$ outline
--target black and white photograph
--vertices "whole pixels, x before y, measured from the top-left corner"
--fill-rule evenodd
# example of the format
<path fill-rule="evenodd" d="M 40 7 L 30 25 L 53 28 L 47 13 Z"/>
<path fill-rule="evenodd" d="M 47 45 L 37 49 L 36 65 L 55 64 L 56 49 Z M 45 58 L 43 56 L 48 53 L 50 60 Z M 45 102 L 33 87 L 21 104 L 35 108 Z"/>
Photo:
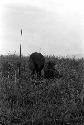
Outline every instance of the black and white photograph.
<path fill-rule="evenodd" d="M 1 0 L 0 3 L 0 125 L 84 125 L 84 1 L 82 0 Z"/>

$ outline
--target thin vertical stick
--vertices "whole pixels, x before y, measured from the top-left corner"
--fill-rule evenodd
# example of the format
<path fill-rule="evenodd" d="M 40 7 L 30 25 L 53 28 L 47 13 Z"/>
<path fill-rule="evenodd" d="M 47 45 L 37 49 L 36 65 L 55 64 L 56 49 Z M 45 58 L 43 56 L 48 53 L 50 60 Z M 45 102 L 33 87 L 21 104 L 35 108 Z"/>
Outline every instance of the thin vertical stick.
<path fill-rule="evenodd" d="M 19 82 L 21 82 L 21 43 L 20 45 L 20 57 L 19 70 Z M 22 35 L 22 28 L 21 30 L 21 37 Z"/>
<path fill-rule="evenodd" d="M 20 57 L 19 68 L 19 78 L 21 75 L 21 43 L 20 45 Z"/>
<path fill-rule="evenodd" d="M 21 43 L 20 45 L 20 56 L 19 67 L 19 83 L 21 83 Z"/>
<path fill-rule="evenodd" d="M 20 61 L 21 59 L 21 43 L 20 45 Z"/>

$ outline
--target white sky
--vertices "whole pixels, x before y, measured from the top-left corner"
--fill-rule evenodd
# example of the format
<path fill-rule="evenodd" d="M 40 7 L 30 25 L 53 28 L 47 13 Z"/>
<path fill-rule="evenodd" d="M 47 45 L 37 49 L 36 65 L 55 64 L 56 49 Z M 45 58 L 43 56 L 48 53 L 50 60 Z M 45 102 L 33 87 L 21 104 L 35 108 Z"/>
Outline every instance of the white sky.
<path fill-rule="evenodd" d="M 84 4 L 83 0 L 21 0 L 13 0 L 15 1 L 9 0 L 2 0 L 2 3 L 0 0 L 0 54 L 7 54 L 10 50 L 10 53 L 14 53 L 14 51 L 19 52 L 19 45 L 21 42 L 22 46 L 22 53 L 26 55 L 31 53 L 35 51 L 39 52 L 39 51 L 43 53 L 44 54 L 65 55 L 84 54 Z M 21 38 L 20 34 L 20 31 L 21 27 L 23 30 L 23 35 Z"/>

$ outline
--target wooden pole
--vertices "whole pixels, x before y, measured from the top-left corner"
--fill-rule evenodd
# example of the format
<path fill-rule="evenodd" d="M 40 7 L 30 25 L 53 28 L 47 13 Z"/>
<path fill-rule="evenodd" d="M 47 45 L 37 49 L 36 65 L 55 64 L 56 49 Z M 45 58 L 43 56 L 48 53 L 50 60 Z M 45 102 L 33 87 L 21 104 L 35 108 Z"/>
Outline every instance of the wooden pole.
<path fill-rule="evenodd" d="M 20 56 L 19 69 L 19 82 L 21 82 L 21 43 L 20 45 Z M 21 37 L 22 35 L 22 28 L 21 30 Z"/>
<path fill-rule="evenodd" d="M 21 59 L 21 43 L 20 45 L 20 61 Z"/>
<path fill-rule="evenodd" d="M 19 66 L 19 77 L 21 77 L 21 43 L 20 45 L 20 55 Z"/>

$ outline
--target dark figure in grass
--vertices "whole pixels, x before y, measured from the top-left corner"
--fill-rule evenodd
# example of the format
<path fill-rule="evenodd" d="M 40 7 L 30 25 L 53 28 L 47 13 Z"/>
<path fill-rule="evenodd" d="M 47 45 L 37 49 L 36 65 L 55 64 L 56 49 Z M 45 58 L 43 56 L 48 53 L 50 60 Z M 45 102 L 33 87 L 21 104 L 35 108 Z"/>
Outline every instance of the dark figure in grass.
<path fill-rule="evenodd" d="M 51 79 L 50 78 L 52 79 L 53 78 L 58 78 L 58 79 L 62 77 L 62 74 L 58 73 L 60 72 L 58 71 L 57 70 L 55 67 L 56 64 L 52 61 L 48 61 L 46 64 L 44 72 L 44 77 L 47 78 Z"/>
<path fill-rule="evenodd" d="M 44 67 L 45 60 L 44 56 L 40 53 L 34 52 L 36 53 L 32 53 L 30 56 L 29 61 L 29 68 L 32 72 L 32 78 L 34 78 L 34 74 L 36 73 L 37 74 L 37 78 L 40 78 L 41 76 L 41 71 Z"/>

